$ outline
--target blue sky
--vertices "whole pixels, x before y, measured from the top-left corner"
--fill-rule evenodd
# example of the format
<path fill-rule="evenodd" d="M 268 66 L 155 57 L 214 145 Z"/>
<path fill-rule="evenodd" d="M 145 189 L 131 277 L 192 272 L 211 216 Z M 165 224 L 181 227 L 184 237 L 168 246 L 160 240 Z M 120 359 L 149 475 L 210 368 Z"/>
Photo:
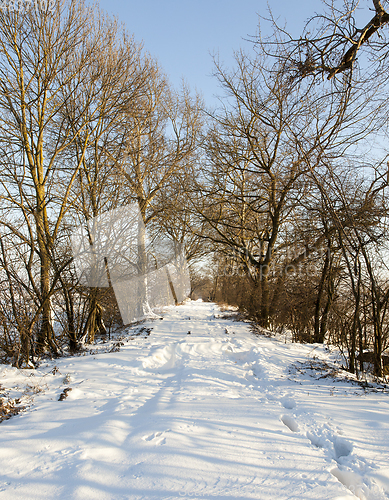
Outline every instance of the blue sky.
<path fill-rule="evenodd" d="M 229 66 L 233 65 L 232 52 L 241 47 L 251 50 L 252 44 L 243 39 L 256 34 L 258 23 L 258 14 L 267 15 L 267 1 L 261 0 L 100 0 L 100 4 L 103 9 L 125 23 L 129 32 L 133 33 L 137 41 L 143 41 L 145 49 L 158 60 L 162 68 L 168 75 L 173 85 L 179 86 L 183 77 L 192 89 L 196 89 L 202 93 L 207 104 L 211 106 L 216 102 L 212 96 L 220 92 L 216 80 L 211 77 L 213 70 L 212 53 L 219 53 L 221 60 Z M 272 5 L 273 12 L 282 22 L 286 21 L 294 34 L 299 35 L 305 19 L 317 10 L 321 10 L 320 0 L 280 0 Z"/>

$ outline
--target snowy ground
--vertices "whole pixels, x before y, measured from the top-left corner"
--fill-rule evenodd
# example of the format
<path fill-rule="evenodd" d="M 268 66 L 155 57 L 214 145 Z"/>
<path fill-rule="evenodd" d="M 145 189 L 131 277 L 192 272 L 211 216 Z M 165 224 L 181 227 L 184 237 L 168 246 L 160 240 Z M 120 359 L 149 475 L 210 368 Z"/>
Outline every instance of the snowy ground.
<path fill-rule="evenodd" d="M 360 499 L 379 500 L 389 498 L 389 395 L 386 389 L 368 390 L 344 380 L 333 380 L 331 353 L 318 346 L 294 344 L 251 334 L 248 324 L 225 319 L 213 303 L 191 302 L 169 310 L 163 318 L 134 328 L 123 341 L 103 345 L 87 355 L 56 360 L 33 371 L 0 366 L 0 396 L 14 398 L 22 394 L 20 404 L 30 403 L 28 410 L 0 423 L 0 499 L 163 499 L 196 498 L 276 500 L 291 499 Z M 58 400 L 68 386 L 67 399 Z"/>

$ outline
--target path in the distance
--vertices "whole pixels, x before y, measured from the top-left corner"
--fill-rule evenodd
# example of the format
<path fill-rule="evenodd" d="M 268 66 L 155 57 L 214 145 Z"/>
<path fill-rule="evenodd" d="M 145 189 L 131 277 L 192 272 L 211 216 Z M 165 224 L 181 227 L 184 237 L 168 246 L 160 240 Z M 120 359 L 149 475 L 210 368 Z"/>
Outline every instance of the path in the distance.
<path fill-rule="evenodd" d="M 386 476 L 374 475 L 374 467 L 385 466 L 379 459 L 387 426 L 376 427 L 375 437 L 362 443 L 363 429 L 359 429 L 364 410 L 368 413 L 370 403 L 362 397 L 334 397 L 326 386 L 304 378 L 299 382 L 290 380 L 289 367 L 298 361 L 305 361 L 312 351 L 312 346 L 295 345 L 252 335 L 247 324 L 221 318 L 217 305 L 199 302 L 192 302 L 169 310 L 163 320 L 150 323 L 151 333 L 146 339 L 134 337 L 117 352 L 62 360 L 57 364 L 61 373 L 69 373 L 73 388 L 65 402 L 56 401 L 61 387 L 54 375 L 47 385 L 46 399 L 37 400 L 35 410 L 2 424 L 0 431 L 8 431 L 10 437 L 1 440 L 9 455 L 0 453 L 0 470 L 6 479 L 0 485 L 0 498 L 119 499 L 175 499 L 182 498 L 331 500 L 361 498 L 380 500 L 387 498 L 382 487 Z M 360 412 L 354 418 L 345 410 L 344 398 Z M 377 398 L 372 404 L 387 405 L 387 400 Z"/>

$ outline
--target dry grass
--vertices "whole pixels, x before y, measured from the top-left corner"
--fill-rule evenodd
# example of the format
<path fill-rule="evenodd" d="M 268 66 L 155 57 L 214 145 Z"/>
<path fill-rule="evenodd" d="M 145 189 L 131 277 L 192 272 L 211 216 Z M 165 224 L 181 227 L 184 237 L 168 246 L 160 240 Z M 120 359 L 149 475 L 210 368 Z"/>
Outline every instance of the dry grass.
<path fill-rule="evenodd" d="M 8 419 L 26 409 L 26 406 L 21 405 L 19 399 L 0 398 L 0 423 L 3 421 Z"/>

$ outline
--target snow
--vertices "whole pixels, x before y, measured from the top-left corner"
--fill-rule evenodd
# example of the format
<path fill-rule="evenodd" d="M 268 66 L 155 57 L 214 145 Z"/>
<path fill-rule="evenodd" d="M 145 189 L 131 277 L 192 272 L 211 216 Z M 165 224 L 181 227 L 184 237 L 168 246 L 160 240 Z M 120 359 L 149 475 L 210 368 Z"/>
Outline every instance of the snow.
<path fill-rule="evenodd" d="M 389 396 L 387 390 L 376 385 L 368 391 L 349 380 L 340 371 L 337 378 L 328 375 L 328 367 L 334 367 L 334 355 L 322 346 L 294 344 L 250 333 L 250 324 L 224 317 L 216 305 L 198 301 L 167 309 L 163 318 L 129 329 L 123 338 L 93 347 L 84 355 L 59 359 L 42 365 L 36 370 L 22 370 L 0 365 L 0 396 L 19 399 L 26 410 L 0 424 L 0 499 L 169 499 L 196 498 L 276 500 L 291 499 L 381 500 L 389 498 Z"/>

